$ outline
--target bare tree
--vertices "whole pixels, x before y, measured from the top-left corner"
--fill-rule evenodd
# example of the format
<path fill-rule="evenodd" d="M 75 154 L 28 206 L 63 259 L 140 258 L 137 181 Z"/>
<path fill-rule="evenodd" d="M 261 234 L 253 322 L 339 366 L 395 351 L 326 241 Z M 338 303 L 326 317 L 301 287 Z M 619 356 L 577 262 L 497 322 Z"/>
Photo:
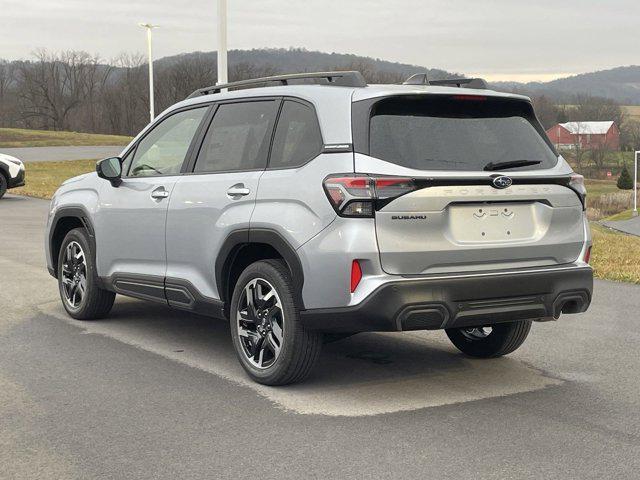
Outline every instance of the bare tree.
<path fill-rule="evenodd" d="M 572 137 L 572 151 L 575 163 L 578 170 L 582 170 L 585 158 L 586 150 L 583 146 L 584 140 L 583 136 L 586 134 L 586 125 L 582 122 L 574 122 L 575 128 L 571 131 Z"/>
<path fill-rule="evenodd" d="M 15 64 L 4 60 L 0 60 L 0 126 L 9 126 L 11 123 L 15 114 L 15 96 L 13 90 L 15 87 Z"/>
<path fill-rule="evenodd" d="M 567 111 L 570 121 L 576 121 L 580 122 L 591 121 L 614 121 L 619 127 L 623 124 L 625 119 L 625 115 L 620 106 L 614 100 L 582 95 L 574 97 L 573 103 L 574 107 Z"/>
<path fill-rule="evenodd" d="M 37 60 L 33 62 L 25 62 L 18 64 L 18 76 L 19 80 L 18 95 L 23 120 L 29 124 L 33 122 L 41 128 L 48 128 L 56 130 L 70 129 L 70 114 L 86 100 L 87 95 L 94 92 L 98 68 L 97 58 L 91 56 L 85 52 L 69 51 L 57 55 L 50 54 L 45 50 L 39 50 L 35 55 Z"/>
<path fill-rule="evenodd" d="M 212 85 L 216 83 L 217 73 L 216 63 L 212 62 L 210 57 L 201 54 L 180 57 L 178 61 L 170 65 L 159 65 L 156 69 L 157 72 L 154 91 L 157 104 L 162 110 L 168 107 L 177 101 L 185 98 L 197 89 Z"/>
<path fill-rule="evenodd" d="M 621 142 L 624 146 L 626 148 L 630 150 L 640 150 L 640 121 L 634 120 L 626 120 L 621 129 Z"/>
<path fill-rule="evenodd" d="M 606 163 L 606 161 L 612 151 L 612 149 L 608 142 L 600 142 L 596 144 L 591 146 L 590 152 L 591 160 L 596 170 L 596 171 L 600 172 L 604 170 Z"/>
<path fill-rule="evenodd" d="M 113 60 L 114 69 L 108 82 L 103 86 L 101 94 L 103 117 L 107 126 L 102 130 L 110 133 L 133 134 L 148 122 L 148 93 L 146 87 L 147 76 L 144 66 L 144 60 L 142 55 L 121 54 L 117 59 Z"/>
<path fill-rule="evenodd" d="M 559 123 L 559 108 L 550 101 L 546 96 L 542 95 L 542 96 L 533 97 L 532 102 L 537 116 L 544 128 L 548 129 Z"/>

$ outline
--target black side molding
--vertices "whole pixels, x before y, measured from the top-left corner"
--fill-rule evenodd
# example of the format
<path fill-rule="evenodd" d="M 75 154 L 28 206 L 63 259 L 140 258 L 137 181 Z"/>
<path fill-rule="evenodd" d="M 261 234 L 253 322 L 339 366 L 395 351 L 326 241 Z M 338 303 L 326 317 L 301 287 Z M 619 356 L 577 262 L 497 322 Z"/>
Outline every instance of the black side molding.
<path fill-rule="evenodd" d="M 122 295 L 163 304 L 176 308 L 220 319 L 225 319 L 224 310 L 224 305 L 222 301 L 204 296 L 196 287 L 187 280 L 175 278 L 150 275 L 127 273 L 116 273 L 111 276 L 100 278 L 104 288 Z"/>

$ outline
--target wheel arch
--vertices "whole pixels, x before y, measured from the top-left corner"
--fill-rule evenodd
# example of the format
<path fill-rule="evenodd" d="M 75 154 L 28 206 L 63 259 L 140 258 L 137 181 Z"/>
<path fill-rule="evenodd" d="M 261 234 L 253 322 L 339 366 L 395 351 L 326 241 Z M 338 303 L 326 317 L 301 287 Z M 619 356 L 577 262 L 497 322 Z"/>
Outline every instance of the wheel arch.
<path fill-rule="evenodd" d="M 285 262 L 291 275 L 296 302 L 300 309 L 304 309 L 302 297 L 302 289 L 304 281 L 304 276 L 301 262 L 295 250 L 284 237 L 274 230 L 266 229 L 242 229 L 230 233 L 223 244 L 216 261 L 215 270 L 216 284 L 220 298 L 225 303 L 225 310 L 229 309 L 235 283 L 244 268 L 253 262 L 266 259 L 280 258 Z"/>
<path fill-rule="evenodd" d="M 95 264 L 96 247 L 95 240 L 95 231 L 87 211 L 81 207 L 61 207 L 56 212 L 52 221 L 48 239 L 51 258 L 52 271 L 50 270 L 51 275 L 57 279 L 59 250 L 67 233 L 75 228 L 83 228 L 87 231 L 90 243 L 92 260 Z"/>

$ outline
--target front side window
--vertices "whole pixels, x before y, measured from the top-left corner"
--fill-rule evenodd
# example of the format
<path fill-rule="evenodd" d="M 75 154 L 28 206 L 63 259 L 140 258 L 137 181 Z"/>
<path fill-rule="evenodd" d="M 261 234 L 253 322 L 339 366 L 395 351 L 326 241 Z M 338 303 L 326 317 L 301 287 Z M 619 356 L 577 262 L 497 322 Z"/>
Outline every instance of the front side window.
<path fill-rule="evenodd" d="M 466 95 L 442 96 L 433 95 L 424 97 L 394 97 L 380 101 L 374 106 L 370 120 L 370 155 L 401 166 L 421 170 L 438 170 L 481 171 L 491 164 L 526 161 L 530 164 L 520 170 L 551 168 L 557 163 L 557 158 L 531 108 L 527 102 Z"/>
<path fill-rule="evenodd" d="M 278 105 L 277 100 L 267 100 L 238 103 L 222 104 L 218 109 L 208 129 L 196 162 L 194 172 L 207 173 L 244 170 L 252 170 L 265 168 L 268 154 L 270 140 Z"/>
<path fill-rule="evenodd" d="M 171 115 L 156 126 L 138 143 L 128 176 L 137 177 L 178 174 L 197 129 L 206 113 L 208 106 L 184 111 Z"/>
<path fill-rule="evenodd" d="M 323 143 L 319 125 L 315 112 L 310 106 L 298 102 L 287 100 L 283 105 L 276 130 L 272 151 L 269 163 L 269 168 L 290 168 L 300 166 L 317 156 L 321 151 Z"/>

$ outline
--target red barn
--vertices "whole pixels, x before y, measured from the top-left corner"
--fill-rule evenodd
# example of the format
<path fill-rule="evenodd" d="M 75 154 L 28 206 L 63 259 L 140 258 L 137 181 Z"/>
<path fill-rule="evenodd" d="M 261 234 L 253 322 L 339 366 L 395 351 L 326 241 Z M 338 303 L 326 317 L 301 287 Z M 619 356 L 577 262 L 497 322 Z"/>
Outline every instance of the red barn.
<path fill-rule="evenodd" d="M 620 146 L 620 131 L 614 121 L 600 121 L 598 122 L 571 122 L 558 124 L 546 131 L 551 142 L 555 144 L 558 149 L 574 149 L 577 143 L 583 149 L 593 149 L 603 147 L 613 150 L 619 150 Z"/>

